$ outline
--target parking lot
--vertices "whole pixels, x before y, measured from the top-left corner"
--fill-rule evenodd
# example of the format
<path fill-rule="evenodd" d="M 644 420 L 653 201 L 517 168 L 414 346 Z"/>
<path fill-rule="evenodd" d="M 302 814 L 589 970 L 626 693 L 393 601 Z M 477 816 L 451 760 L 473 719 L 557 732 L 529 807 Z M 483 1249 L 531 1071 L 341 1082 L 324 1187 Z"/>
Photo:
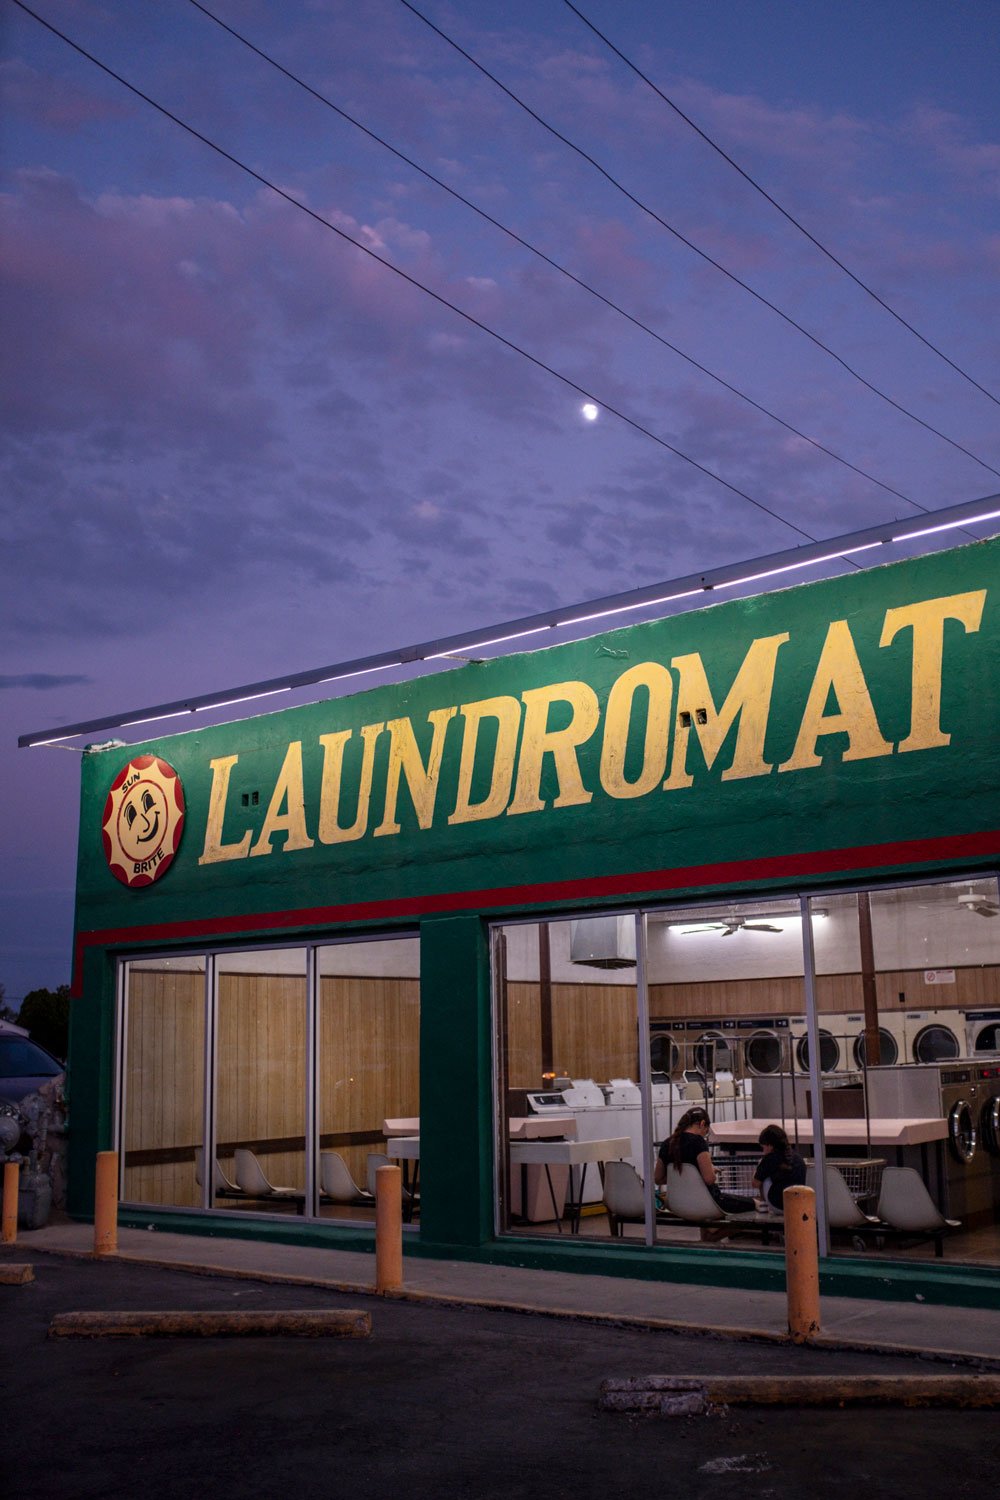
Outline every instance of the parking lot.
<path fill-rule="evenodd" d="M 595 1402 L 602 1379 L 616 1375 L 731 1373 L 927 1373 L 928 1366 L 917 1358 L 777 1347 L 594 1325 L 573 1319 L 399 1303 L 315 1289 L 207 1277 L 156 1268 L 37 1255 L 19 1250 L 17 1260 L 34 1260 L 37 1280 L 24 1287 L 0 1287 L 3 1335 L 2 1398 L 9 1436 L 5 1466 L 7 1493 L 77 1500 L 114 1496 L 166 1497 L 323 1495 L 439 1497 L 604 1497 L 641 1488 L 699 1496 L 825 1497 L 858 1487 L 885 1497 L 976 1496 L 992 1491 L 1000 1457 L 1000 1413 L 940 1411 L 749 1411 L 692 1419 L 633 1418 L 600 1413 Z M 52 1315 L 69 1310 L 292 1309 L 350 1306 L 372 1312 L 370 1340 L 267 1338 L 240 1339 L 48 1340 Z"/>

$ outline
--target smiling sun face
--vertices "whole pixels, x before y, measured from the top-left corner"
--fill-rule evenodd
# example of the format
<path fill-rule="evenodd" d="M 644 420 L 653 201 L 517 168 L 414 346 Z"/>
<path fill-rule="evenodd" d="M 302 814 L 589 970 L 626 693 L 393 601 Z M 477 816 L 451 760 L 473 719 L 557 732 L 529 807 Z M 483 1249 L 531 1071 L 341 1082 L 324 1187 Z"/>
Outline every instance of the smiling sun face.
<path fill-rule="evenodd" d="M 173 767 L 157 757 L 146 755 L 129 762 L 118 774 L 108 794 L 102 821 L 102 840 L 106 859 L 112 874 L 121 882 L 131 887 L 147 886 L 160 878 L 171 863 L 179 845 L 185 814 L 185 804 L 180 779 Z"/>

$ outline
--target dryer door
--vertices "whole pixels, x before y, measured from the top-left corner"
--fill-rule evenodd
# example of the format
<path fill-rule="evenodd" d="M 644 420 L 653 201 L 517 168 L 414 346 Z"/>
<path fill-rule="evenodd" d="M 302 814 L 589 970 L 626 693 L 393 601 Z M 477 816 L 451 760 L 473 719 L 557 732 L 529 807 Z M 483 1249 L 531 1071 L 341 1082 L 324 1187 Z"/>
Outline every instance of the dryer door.
<path fill-rule="evenodd" d="M 920 1029 L 913 1038 L 912 1047 L 913 1061 L 919 1063 L 936 1063 L 956 1059 L 961 1056 L 961 1049 L 957 1038 L 950 1028 L 939 1023 L 931 1023 Z"/>
<path fill-rule="evenodd" d="M 819 1029 L 820 1073 L 830 1073 L 836 1071 L 840 1060 L 840 1045 L 830 1031 Z M 800 1070 L 807 1073 L 809 1066 L 809 1053 L 808 1036 L 803 1036 L 798 1041 L 796 1047 L 796 1056 Z"/>
<path fill-rule="evenodd" d="M 881 1066 L 894 1066 L 898 1060 L 898 1045 L 892 1033 L 885 1028 L 879 1026 L 880 1052 Z M 853 1044 L 853 1053 L 856 1065 L 860 1068 L 867 1067 L 867 1054 L 865 1033 L 861 1032 Z"/>
<path fill-rule="evenodd" d="M 681 1067 L 681 1057 L 680 1050 L 669 1029 L 653 1025 L 650 1034 L 651 1071 L 668 1074 L 672 1078 L 678 1077 Z"/>
<path fill-rule="evenodd" d="M 977 1131 L 972 1107 L 968 1100 L 959 1099 L 951 1106 L 948 1117 L 948 1133 L 949 1145 L 954 1156 L 963 1163 L 970 1163 L 975 1156 L 977 1147 Z"/>
<path fill-rule="evenodd" d="M 783 1054 L 781 1037 L 774 1031 L 759 1029 L 748 1036 L 744 1044 L 744 1057 L 747 1069 L 752 1075 L 763 1076 L 781 1071 Z"/>
<path fill-rule="evenodd" d="M 983 1105 L 980 1118 L 980 1129 L 982 1142 L 986 1150 L 993 1156 L 1000 1156 L 1000 1096 L 995 1096 L 986 1100 Z"/>

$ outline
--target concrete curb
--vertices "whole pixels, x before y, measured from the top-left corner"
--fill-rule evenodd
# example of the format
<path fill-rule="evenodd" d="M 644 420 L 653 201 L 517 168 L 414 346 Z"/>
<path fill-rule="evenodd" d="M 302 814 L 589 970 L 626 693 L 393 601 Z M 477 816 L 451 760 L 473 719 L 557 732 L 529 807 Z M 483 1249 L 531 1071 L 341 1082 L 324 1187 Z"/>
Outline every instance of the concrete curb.
<path fill-rule="evenodd" d="M 363 1311 L 322 1309 L 273 1312 L 242 1310 L 219 1312 L 193 1311 L 73 1312 L 56 1314 L 47 1331 L 50 1338 L 177 1337 L 257 1337 L 261 1336 L 367 1338 L 371 1333 L 371 1315 Z"/>
<path fill-rule="evenodd" d="M 29 1263 L 6 1263 L 0 1265 L 0 1285 L 20 1285 L 28 1283 L 34 1280 L 34 1267 Z"/>
<path fill-rule="evenodd" d="M 930 1362 L 967 1366 L 982 1371 L 1000 1371 L 1000 1355 L 945 1349 L 929 1349 L 923 1345 L 907 1345 L 886 1341 L 854 1339 L 820 1333 L 804 1345 L 794 1345 L 786 1331 L 700 1324 L 625 1313 L 618 1314 L 540 1306 L 508 1300 L 405 1288 L 381 1297 L 371 1283 L 346 1282 L 340 1280 L 177 1261 L 119 1252 L 116 1259 L 139 1265 L 203 1276 L 316 1288 L 348 1295 L 441 1306 L 516 1313 L 525 1315 L 565 1319 L 614 1327 L 654 1331 L 681 1336 L 735 1342 L 759 1343 L 791 1348 L 807 1348 L 921 1359 Z M 38 1246 L 37 1253 L 75 1259 L 94 1260 L 90 1251 Z"/>
<path fill-rule="evenodd" d="M 781 1377 L 735 1376 L 703 1377 L 650 1376 L 607 1380 L 602 1385 L 598 1404 L 601 1410 L 620 1413 L 671 1416 L 703 1415 L 721 1407 L 742 1406 L 820 1407 L 829 1408 L 864 1407 L 994 1409 L 1000 1406 L 1000 1375 L 856 1376 L 837 1377 L 793 1375 Z"/>

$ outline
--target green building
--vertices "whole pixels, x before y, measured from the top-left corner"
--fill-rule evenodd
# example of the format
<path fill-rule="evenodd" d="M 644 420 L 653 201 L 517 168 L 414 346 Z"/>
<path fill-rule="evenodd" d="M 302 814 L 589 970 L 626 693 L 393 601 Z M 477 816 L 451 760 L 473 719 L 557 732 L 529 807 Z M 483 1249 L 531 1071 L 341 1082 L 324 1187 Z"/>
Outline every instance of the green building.
<path fill-rule="evenodd" d="M 94 1152 L 120 1150 L 122 1221 L 355 1247 L 373 1244 L 372 1171 L 388 1157 L 406 1165 L 406 1251 L 670 1279 L 781 1285 L 780 1218 L 757 1210 L 735 1225 L 722 1255 L 684 1195 L 654 1196 L 656 1150 L 692 1106 L 710 1113 L 719 1186 L 747 1195 L 761 1126 L 778 1122 L 813 1169 L 827 1290 L 992 1302 L 1000 1263 L 1000 865 L 998 540 L 487 661 L 469 663 L 412 681 L 129 746 L 90 747 L 83 760 L 70 1068 L 72 1212 L 91 1212 Z M 900 1229 L 893 1201 L 913 1180 L 958 1229 Z"/>

